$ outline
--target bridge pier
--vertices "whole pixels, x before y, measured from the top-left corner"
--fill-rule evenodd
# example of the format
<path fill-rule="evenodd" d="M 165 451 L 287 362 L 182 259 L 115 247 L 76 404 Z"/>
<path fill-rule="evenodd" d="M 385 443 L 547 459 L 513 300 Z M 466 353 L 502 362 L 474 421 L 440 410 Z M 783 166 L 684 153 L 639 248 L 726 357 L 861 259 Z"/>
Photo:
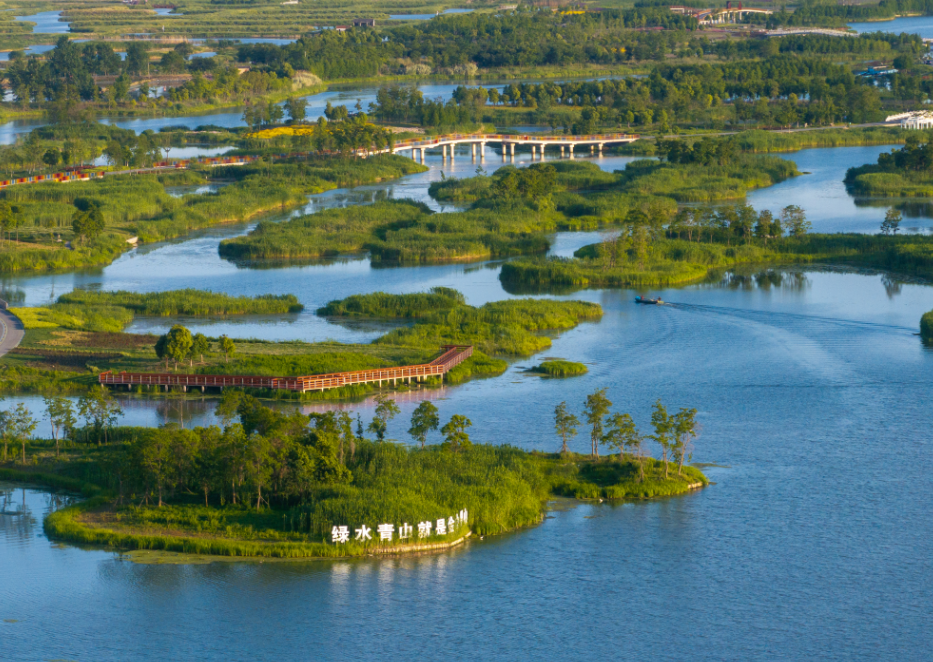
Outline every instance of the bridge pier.
<path fill-rule="evenodd" d="M 565 147 L 564 145 L 560 145 L 560 157 L 563 158 L 565 157 Z"/>
<path fill-rule="evenodd" d="M 569 158 L 572 159 L 574 158 L 574 150 L 575 144 L 571 143 L 569 146 Z"/>
<path fill-rule="evenodd" d="M 602 157 L 603 153 L 603 148 L 604 144 L 603 143 L 599 143 L 598 146 L 598 152 L 600 157 Z"/>
<path fill-rule="evenodd" d="M 531 160 L 534 161 L 536 160 L 537 150 L 537 149 L 536 145 L 532 144 L 531 147 Z"/>
<path fill-rule="evenodd" d="M 510 153 L 511 158 L 514 159 L 515 153 L 515 143 L 509 143 Z"/>
<path fill-rule="evenodd" d="M 442 160 L 446 162 L 447 156 L 447 145 L 442 145 Z"/>
<path fill-rule="evenodd" d="M 480 146 L 480 159 L 481 163 L 486 161 L 485 160 L 485 151 L 486 143 L 481 141 Z"/>
<path fill-rule="evenodd" d="M 540 147 L 540 161 L 544 161 L 545 150 L 545 146 L 546 145 L 542 144 L 538 147 Z"/>
<path fill-rule="evenodd" d="M 472 160 L 475 162 L 477 150 L 476 149 L 477 144 L 475 143 L 471 143 L 471 152 Z"/>

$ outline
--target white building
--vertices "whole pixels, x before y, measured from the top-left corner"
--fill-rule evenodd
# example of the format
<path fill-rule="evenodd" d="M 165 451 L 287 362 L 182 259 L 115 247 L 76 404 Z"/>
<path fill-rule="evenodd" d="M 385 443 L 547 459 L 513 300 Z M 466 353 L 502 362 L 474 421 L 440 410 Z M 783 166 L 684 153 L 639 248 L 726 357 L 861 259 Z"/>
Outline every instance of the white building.
<path fill-rule="evenodd" d="M 913 111 L 902 113 L 886 117 L 885 123 L 898 123 L 903 129 L 926 129 L 933 128 L 933 111 Z"/>

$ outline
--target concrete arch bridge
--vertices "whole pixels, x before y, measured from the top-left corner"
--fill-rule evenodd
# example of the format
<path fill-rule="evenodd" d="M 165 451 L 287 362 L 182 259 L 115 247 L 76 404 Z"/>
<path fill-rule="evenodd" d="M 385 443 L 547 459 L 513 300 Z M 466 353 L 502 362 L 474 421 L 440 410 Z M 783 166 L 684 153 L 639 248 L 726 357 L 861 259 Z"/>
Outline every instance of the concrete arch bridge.
<path fill-rule="evenodd" d="M 403 141 L 395 144 L 389 151 L 393 153 L 410 152 L 413 159 L 424 163 L 426 150 L 440 149 L 444 158 L 453 158 L 455 146 L 463 144 L 471 145 L 472 156 L 475 160 L 478 145 L 480 160 L 485 160 L 485 146 L 490 143 L 501 145 L 503 161 L 509 156 L 514 157 L 516 147 L 530 147 L 533 160 L 539 155 L 543 159 L 546 150 L 553 152 L 559 150 L 561 158 L 568 154 L 570 158 L 574 157 L 574 149 L 589 147 L 589 152 L 602 154 L 604 146 L 634 142 L 640 136 L 632 134 L 606 134 L 558 136 L 484 134 L 451 134 L 423 140 Z"/>

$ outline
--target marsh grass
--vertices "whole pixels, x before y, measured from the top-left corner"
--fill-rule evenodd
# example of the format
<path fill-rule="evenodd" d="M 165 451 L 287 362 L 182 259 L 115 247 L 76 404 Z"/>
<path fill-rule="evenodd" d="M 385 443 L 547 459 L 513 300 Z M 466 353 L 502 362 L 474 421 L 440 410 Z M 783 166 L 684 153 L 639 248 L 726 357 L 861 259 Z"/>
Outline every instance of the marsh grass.
<path fill-rule="evenodd" d="M 582 363 L 563 360 L 549 360 L 542 363 L 529 369 L 529 372 L 535 373 L 551 377 L 566 377 L 582 375 L 588 372 L 587 366 Z"/>

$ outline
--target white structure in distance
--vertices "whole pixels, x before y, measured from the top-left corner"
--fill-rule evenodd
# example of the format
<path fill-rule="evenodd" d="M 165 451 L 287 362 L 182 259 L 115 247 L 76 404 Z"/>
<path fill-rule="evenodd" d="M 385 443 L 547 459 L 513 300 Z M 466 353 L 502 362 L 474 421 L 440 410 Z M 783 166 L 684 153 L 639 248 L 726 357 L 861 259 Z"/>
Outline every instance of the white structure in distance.
<path fill-rule="evenodd" d="M 912 111 L 889 116 L 885 118 L 885 123 L 898 123 L 902 129 L 924 129 L 933 128 L 933 111 L 921 110 L 923 111 Z"/>

